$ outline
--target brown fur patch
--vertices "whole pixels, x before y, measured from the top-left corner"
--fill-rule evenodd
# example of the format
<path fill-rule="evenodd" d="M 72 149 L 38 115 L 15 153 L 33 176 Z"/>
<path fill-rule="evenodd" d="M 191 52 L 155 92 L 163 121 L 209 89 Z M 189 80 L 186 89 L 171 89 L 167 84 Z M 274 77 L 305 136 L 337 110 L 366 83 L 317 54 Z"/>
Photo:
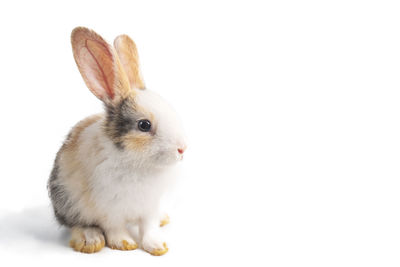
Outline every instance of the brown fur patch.
<path fill-rule="evenodd" d="M 88 127 L 102 118 L 102 114 L 97 114 L 86 118 L 75 125 L 71 131 L 60 151 L 59 156 L 60 166 L 62 166 L 62 171 L 65 178 L 66 185 L 71 192 L 75 192 L 79 196 L 81 203 L 91 210 L 95 210 L 95 204 L 91 197 L 91 190 L 87 178 L 87 174 L 80 160 L 77 156 L 77 152 L 79 147 L 81 133 Z M 101 145 L 93 147 L 91 153 L 96 153 L 101 149 Z"/>
<path fill-rule="evenodd" d="M 152 136 L 146 133 L 129 133 L 122 137 L 122 140 L 124 144 L 127 149 L 138 150 L 143 150 L 146 146 L 150 144 L 152 140 Z"/>
<path fill-rule="evenodd" d="M 71 150 L 73 150 L 77 148 L 79 136 L 80 136 L 81 132 L 89 126 L 98 121 L 102 118 L 102 114 L 97 114 L 86 118 L 77 123 L 72 129 L 66 140 L 64 144 L 64 149 Z"/>

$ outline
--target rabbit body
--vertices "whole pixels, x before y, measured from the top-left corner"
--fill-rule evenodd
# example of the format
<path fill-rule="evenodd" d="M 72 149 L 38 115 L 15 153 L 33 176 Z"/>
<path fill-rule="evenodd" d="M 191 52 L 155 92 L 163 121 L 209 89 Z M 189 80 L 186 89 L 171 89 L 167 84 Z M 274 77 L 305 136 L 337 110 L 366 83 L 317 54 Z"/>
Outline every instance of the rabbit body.
<path fill-rule="evenodd" d="M 77 124 L 71 131 L 57 155 L 49 181 L 48 187 L 56 218 L 61 224 L 71 228 L 71 239 L 70 244 L 75 250 L 89 253 L 99 251 L 105 244 L 114 249 L 131 250 L 141 245 L 143 249 L 154 255 L 163 255 L 168 249 L 159 232 L 161 215 L 159 202 L 164 193 L 173 182 L 177 169 L 175 163 L 181 160 L 185 145 L 180 122 L 174 110 L 157 94 L 143 87 L 143 82 L 139 76 L 136 47 L 127 35 L 115 40 L 116 51 L 94 32 L 85 28 L 77 28 L 72 35 L 72 41 L 75 59 L 83 77 L 90 90 L 105 103 L 105 113 L 88 117 Z M 132 233 L 132 226 L 138 226 L 138 236 Z"/>

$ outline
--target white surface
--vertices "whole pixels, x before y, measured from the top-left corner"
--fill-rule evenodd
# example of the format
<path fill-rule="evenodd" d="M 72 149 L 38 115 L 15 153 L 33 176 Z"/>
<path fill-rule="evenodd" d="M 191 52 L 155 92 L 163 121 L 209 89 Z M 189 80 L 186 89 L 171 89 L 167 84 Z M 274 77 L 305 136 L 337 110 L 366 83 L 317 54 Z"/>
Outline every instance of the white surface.
<path fill-rule="evenodd" d="M 14 1 L 0 4 L 1 45 L 0 54 L 1 89 L 0 188 L 0 259 L 2 267 L 23 264 L 49 266 L 69 266 L 88 263 L 98 266 L 211 266 L 234 264 L 249 266 L 399 266 L 400 232 L 399 200 L 400 120 L 400 69 L 399 6 L 393 1 L 293 1 L 193 2 L 147 1 L 143 3 L 115 1 L 69 1 L 61 4 L 57 1 Z M 70 127 L 83 117 L 101 110 L 101 104 L 86 88 L 73 60 L 69 38 L 71 30 L 78 25 L 91 27 L 111 42 L 117 34 L 128 33 L 137 42 L 146 85 L 170 100 L 182 116 L 189 136 L 189 147 L 183 163 L 185 174 L 176 207 L 171 213 L 172 222 L 165 230 L 170 250 L 166 256 L 153 257 L 139 250 L 126 252 L 104 249 L 99 254 L 89 255 L 75 253 L 67 246 L 68 234 L 56 226 L 50 212 L 46 184 L 54 156 Z"/>

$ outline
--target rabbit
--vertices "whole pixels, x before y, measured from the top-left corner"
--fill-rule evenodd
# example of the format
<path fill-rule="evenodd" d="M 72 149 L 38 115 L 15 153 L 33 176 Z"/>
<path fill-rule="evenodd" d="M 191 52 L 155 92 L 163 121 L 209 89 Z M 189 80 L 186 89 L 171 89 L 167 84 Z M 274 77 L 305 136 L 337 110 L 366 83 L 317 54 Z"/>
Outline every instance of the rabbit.
<path fill-rule="evenodd" d="M 139 68 L 138 55 L 135 43 L 126 35 L 119 35 L 114 42 L 114 47 L 106 42 L 103 38 L 92 30 L 82 27 L 77 27 L 72 31 L 71 38 L 74 58 L 85 83 L 91 92 L 104 103 L 105 113 L 91 116 L 77 123 L 72 129 L 57 154 L 48 183 L 49 194 L 57 221 L 71 230 L 70 246 L 76 251 L 90 253 L 99 251 L 106 245 L 112 249 L 125 250 L 133 250 L 139 247 L 153 255 L 163 255 L 169 250 L 160 233 L 160 218 L 161 226 L 168 223 L 168 216 L 161 217 L 160 199 L 168 189 L 176 170 L 177 163 L 182 160 L 186 145 L 181 122 L 173 108 L 157 94 L 145 88 Z M 131 225 L 139 230 L 136 237 L 130 230 Z"/>

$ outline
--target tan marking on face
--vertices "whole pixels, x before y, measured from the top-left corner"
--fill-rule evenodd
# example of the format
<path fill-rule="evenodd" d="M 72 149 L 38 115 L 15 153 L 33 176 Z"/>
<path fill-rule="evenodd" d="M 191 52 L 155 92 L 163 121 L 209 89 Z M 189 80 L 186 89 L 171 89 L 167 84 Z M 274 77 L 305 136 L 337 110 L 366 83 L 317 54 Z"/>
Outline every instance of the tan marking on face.
<path fill-rule="evenodd" d="M 124 146 L 128 149 L 137 150 L 142 150 L 151 143 L 152 139 L 152 137 L 150 134 L 146 133 L 139 133 L 135 132 L 137 133 L 130 133 L 122 137 Z"/>

